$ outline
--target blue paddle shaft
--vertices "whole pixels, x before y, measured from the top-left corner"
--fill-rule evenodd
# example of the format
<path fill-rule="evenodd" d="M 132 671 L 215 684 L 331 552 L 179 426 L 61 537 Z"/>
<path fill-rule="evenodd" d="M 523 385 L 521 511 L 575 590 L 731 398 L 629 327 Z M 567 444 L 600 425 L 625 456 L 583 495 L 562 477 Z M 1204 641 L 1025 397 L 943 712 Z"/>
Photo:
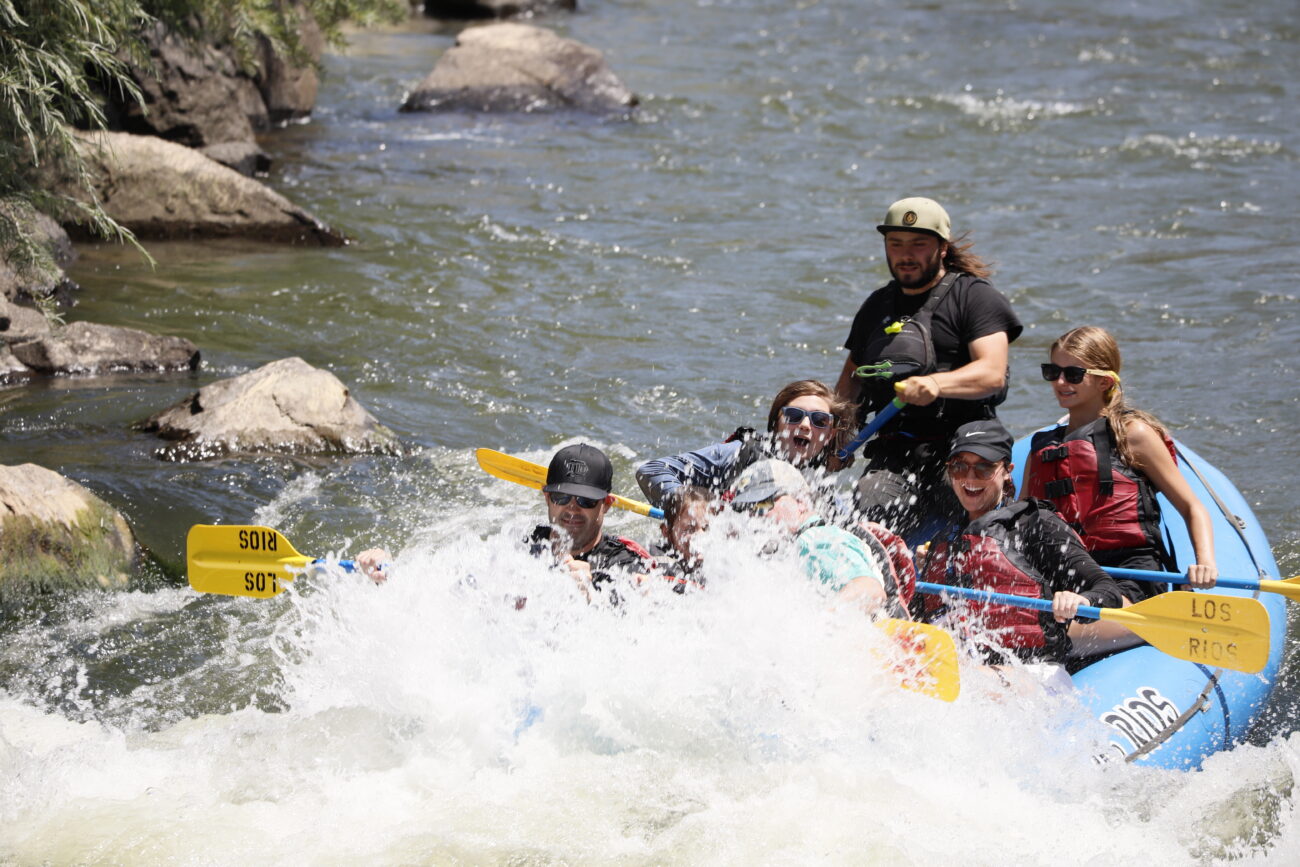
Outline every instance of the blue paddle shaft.
<path fill-rule="evenodd" d="M 1050 613 L 1052 609 L 1052 601 L 1047 599 L 1026 597 L 1015 595 L 918 581 L 915 588 L 921 592 L 931 595 L 949 595 L 981 602 L 988 602 L 1015 607 L 1026 608 Z M 1077 610 L 1078 617 L 1096 620 L 1101 619 L 1102 608 L 1094 606 L 1080 605 Z"/>
<path fill-rule="evenodd" d="M 841 460 L 845 460 L 850 456 L 898 413 L 906 405 L 901 399 L 896 397 L 887 405 L 879 411 L 871 422 L 861 430 L 851 442 L 837 452 L 837 457 Z"/>
<path fill-rule="evenodd" d="M 1116 567 L 1103 567 L 1104 571 L 1116 577 L 1163 583 L 1182 584 L 1190 583 L 1188 577 L 1184 574 L 1159 571 L 1132 569 Z M 1260 583 L 1259 579 L 1225 577 L 1219 576 L 1216 580 L 1216 586 L 1239 589 L 1254 590 L 1260 590 Z"/>
<path fill-rule="evenodd" d="M 339 560 L 336 564 L 348 572 L 353 572 L 358 571 L 358 567 L 354 560 Z M 312 561 L 312 565 L 323 564 L 328 563 L 324 558 L 319 558 Z M 380 569 L 382 570 L 386 568 L 388 564 L 381 564 Z"/>

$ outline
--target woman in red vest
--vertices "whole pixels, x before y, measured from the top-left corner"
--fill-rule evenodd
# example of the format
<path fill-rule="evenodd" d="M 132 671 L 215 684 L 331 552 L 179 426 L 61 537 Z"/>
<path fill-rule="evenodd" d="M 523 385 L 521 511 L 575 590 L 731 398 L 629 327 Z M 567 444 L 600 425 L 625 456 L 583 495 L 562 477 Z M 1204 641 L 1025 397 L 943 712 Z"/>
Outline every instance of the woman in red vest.
<path fill-rule="evenodd" d="M 935 538 L 919 564 L 926 581 L 1053 601 L 1051 614 L 990 602 L 952 603 L 950 612 L 942 597 L 926 596 L 925 619 L 949 625 L 979 652 L 986 663 L 999 666 L 1012 657 L 1040 666 L 1034 673 L 1047 682 L 1065 674 L 1062 666 L 1069 655 L 1078 606 L 1119 607 L 1121 590 L 1090 557 L 1075 534 L 1047 504 L 1036 500 L 1016 500 L 1011 461 L 1012 437 L 997 419 L 970 422 L 957 428 L 946 465 L 951 487 L 966 515 L 967 523 Z"/>

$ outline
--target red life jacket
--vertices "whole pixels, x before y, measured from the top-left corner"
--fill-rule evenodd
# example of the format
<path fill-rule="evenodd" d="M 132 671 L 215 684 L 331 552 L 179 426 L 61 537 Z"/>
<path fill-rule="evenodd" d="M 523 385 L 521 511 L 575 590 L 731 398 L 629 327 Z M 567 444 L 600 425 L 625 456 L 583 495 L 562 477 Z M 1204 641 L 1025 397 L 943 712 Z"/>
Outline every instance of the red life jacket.
<path fill-rule="evenodd" d="M 911 551 L 903 539 L 880 524 L 868 521 L 862 521 L 850 529 L 868 545 L 880 565 L 891 616 L 908 619 L 907 611 L 915 594 L 916 571 Z"/>
<path fill-rule="evenodd" d="M 1129 467 L 1119 454 L 1108 419 L 1102 417 L 1067 434 L 1064 425 L 1033 435 L 1027 467 L 1025 496 L 1049 500 L 1064 520 L 1079 532 L 1087 549 L 1093 551 L 1150 547 L 1162 551 L 1160 513 L 1155 490 L 1145 475 Z M 1176 451 L 1172 440 L 1165 436 L 1163 440 L 1176 462 Z"/>
<path fill-rule="evenodd" d="M 1026 522 L 1038 520 L 1039 502 L 1019 501 L 995 510 L 970 523 L 956 539 L 933 541 L 923 569 L 927 581 L 1034 598 L 1049 598 L 1043 578 L 1019 549 L 1025 535 L 1020 528 Z M 1064 659 L 1069 647 L 1064 625 L 1056 623 L 1050 613 L 973 600 L 962 602 L 963 619 L 977 631 L 982 630 L 995 636 L 997 644 L 1026 658 Z M 933 613 L 943 605 L 942 597 L 926 596 L 926 611 Z M 989 647 L 990 655 L 995 656 L 998 648 Z M 979 645 L 978 634 L 973 637 Z"/>

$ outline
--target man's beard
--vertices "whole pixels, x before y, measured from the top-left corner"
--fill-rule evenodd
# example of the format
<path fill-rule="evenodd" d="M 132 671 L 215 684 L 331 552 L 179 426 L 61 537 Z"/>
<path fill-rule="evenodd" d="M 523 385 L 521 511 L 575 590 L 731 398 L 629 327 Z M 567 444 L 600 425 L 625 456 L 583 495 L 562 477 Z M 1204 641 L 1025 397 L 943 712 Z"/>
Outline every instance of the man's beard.
<path fill-rule="evenodd" d="M 935 280 L 943 266 L 943 261 L 940 252 L 936 250 L 930 262 L 922 269 L 916 278 L 906 280 L 900 277 L 893 264 L 889 265 L 891 274 L 900 287 L 907 289 L 917 289 L 927 286 Z"/>

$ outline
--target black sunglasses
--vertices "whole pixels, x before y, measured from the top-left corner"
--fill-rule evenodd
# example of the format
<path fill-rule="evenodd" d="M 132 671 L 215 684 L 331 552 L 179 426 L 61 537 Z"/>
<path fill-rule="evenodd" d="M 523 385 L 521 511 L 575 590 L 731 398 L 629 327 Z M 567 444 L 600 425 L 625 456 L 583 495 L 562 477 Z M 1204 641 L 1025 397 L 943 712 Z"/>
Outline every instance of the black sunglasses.
<path fill-rule="evenodd" d="M 1117 378 L 1112 371 L 1087 368 L 1076 366 L 1062 366 L 1051 363 L 1042 363 L 1041 368 L 1043 379 L 1048 382 L 1055 382 L 1063 373 L 1067 384 L 1080 384 L 1086 375 L 1090 374 Z"/>
<path fill-rule="evenodd" d="M 576 500 L 578 507 L 585 509 L 593 509 L 604 500 L 561 493 L 551 492 L 548 495 L 552 503 L 562 507 L 568 505 L 572 500 Z"/>
<path fill-rule="evenodd" d="M 834 423 L 834 416 L 830 413 L 823 411 L 808 411 L 797 407 L 787 406 L 782 408 L 781 412 L 785 422 L 792 425 L 799 425 L 805 417 L 809 418 L 812 425 L 817 428 L 828 428 Z"/>

